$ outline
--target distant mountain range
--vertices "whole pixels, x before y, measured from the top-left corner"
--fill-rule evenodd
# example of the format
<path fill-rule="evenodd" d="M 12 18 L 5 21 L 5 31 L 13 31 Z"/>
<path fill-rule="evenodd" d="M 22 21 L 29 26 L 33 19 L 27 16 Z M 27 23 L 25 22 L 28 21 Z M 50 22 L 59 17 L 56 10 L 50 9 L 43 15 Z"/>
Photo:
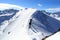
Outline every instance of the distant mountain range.
<path fill-rule="evenodd" d="M 8 20 L 14 16 L 19 10 L 11 9 L 6 9 L 2 11 L 0 9 L 0 26 L 2 22 L 6 20 Z"/>

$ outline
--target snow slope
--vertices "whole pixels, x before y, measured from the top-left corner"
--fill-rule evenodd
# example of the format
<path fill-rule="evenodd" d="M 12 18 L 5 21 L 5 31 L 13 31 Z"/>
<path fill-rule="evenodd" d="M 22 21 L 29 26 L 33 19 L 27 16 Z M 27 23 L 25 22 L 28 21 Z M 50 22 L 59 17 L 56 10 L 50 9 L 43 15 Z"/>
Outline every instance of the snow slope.
<path fill-rule="evenodd" d="M 57 33 L 45 39 L 46 40 L 60 40 L 60 32 L 57 32 Z"/>
<path fill-rule="evenodd" d="M 34 33 L 35 33 L 37 36 L 34 37 L 38 40 L 42 40 L 45 36 L 48 36 L 58 31 L 59 28 L 60 28 L 60 21 L 48 15 L 48 14 L 46 14 L 45 12 L 42 12 L 43 11 L 38 10 L 33 14 L 31 19 L 32 19 L 31 26 L 30 26 L 30 29 L 32 29 L 33 32 L 31 32 L 31 30 L 30 30 L 30 33 L 31 35 L 34 35 Z M 38 38 L 37 37 L 38 36 Z M 33 33 L 34 32 L 34 33 Z M 40 33 L 40 34 L 39 33 Z M 39 34 L 39 35 L 38 34 Z M 41 38 L 40 38 L 41 37 Z M 38 39 L 39 38 L 39 39 Z"/>
<path fill-rule="evenodd" d="M 39 22 L 39 24 L 32 22 L 32 24 L 34 24 L 40 27 L 45 29 L 46 30 L 47 30 L 52 33 L 58 30 L 59 27 L 60 29 L 60 24 L 59 26 L 60 22 L 60 21 L 59 21 L 52 17 L 43 12 L 39 11 L 37 11 L 33 14 L 32 18 L 34 22 L 34 18 L 35 19 Z M 35 20 L 35 22 L 36 22 L 36 21 Z M 53 31 L 53 29 L 54 29 L 54 30 Z"/>
<path fill-rule="evenodd" d="M 15 18 L 19 15 L 15 13 L 19 11 L 17 10 L 23 9 L 25 8 L 15 5 L 8 4 L 2 3 L 0 3 L 0 31 L 2 29 L 3 31 L 3 26 L 6 27 L 3 25 L 6 25 L 7 27 L 8 23 L 8 22 L 13 21 L 15 19 L 17 19 Z M 1 26 L 2 24 L 2 28 Z"/>
<path fill-rule="evenodd" d="M 59 28 L 60 28 L 60 21 L 50 16 L 47 14 L 45 12 L 35 9 L 32 8 L 25 9 L 23 8 L 23 10 L 20 10 L 22 8 L 18 6 L 18 7 L 10 5 L 9 6 L 8 5 L 6 6 L 6 4 L 0 4 L 1 5 L 3 6 L 1 10 L 4 10 L 5 8 L 4 7 L 6 7 L 6 9 L 10 9 L 11 6 L 13 9 L 16 7 L 16 9 L 19 9 L 19 11 L 13 17 L 9 18 L 9 20 L 5 20 L 2 24 L 3 24 L 3 26 L 1 25 L 0 26 L 2 26 L 1 30 L 0 30 L 1 32 L 0 32 L 1 34 L 0 34 L 0 40 L 42 40 L 45 36 L 48 36 L 54 33 L 55 32 L 58 31 Z M 7 15 L 8 13 L 7 14 L 1 14 L 1 18 L 2 16 L 11 16 L 12 14 Z M 1 8 L 1 7 L 0 8 Z M 14 7 L 14 8 L 13 8 Z M 5 25 L 4 25 L 5 24 Z"/>
<path fill-rule="evenodd" d="M 8 30 L 12 27 L 7 26 L 10 24 L 21 14 L 17 12 L 21 9 L 25 9 L 22 7 L 18 6 L 9 4 L 1 3 L 0 4 L 0 40 L 2 40 L 6 35 L 7 37 L 7 34 Z"/>
<path fill-rule="evenodd" d="M 5 36 L 4 39 L 1 40 L 31 40 L 30 37 L 28 36 L 28 21 L 29 21 L 30 17 L 36 11 L 35 9 L 31 9 L 29 8 L 28 10 L 23 10 L 23 11 L 18 12 L 18 14 L 21 13 L 19 16 L 15 21 L 8 25 L 10 27 L 6 28 L 5 33 L 3 36 Z M 9 35 L 6 32 L 12 32 Z M 23 39 L 23 38 L 25 38 Z M 27 15 L 28 15 L 28 16 Z M 11 29 L 10 28 L 11 28 Z M 10 30 L 9 30 L 10 29 Z"/>

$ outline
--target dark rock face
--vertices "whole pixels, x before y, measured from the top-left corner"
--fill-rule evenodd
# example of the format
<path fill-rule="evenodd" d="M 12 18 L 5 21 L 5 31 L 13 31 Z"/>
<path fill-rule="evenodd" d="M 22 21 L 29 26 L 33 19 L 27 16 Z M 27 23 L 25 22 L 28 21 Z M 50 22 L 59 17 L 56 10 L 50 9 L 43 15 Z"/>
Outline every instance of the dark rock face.
<path fill-rule="evenodd" d="M 0 16 L 0 26 L 2 22 L 6 20 L 8 20 L 14 16 L 19 10 L 11 9 L 6 9 L 2 11 L 0 9 L 0 15 L 7 14 L 11 14 L 13 15 L 5 16 Z"/>

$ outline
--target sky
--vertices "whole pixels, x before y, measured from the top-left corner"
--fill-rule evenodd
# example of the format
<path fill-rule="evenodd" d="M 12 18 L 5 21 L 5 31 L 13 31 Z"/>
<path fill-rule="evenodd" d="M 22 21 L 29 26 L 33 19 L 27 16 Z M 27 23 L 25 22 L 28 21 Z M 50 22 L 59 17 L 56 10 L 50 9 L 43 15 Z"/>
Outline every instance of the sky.
<path fill-rule="evenodd" d="M 0 0 L 0 3 L 5 3 L 17 5 L 28 8 L 35 8 L 41 10 L 46 10 L 44 9 L 49 10 L 56 10 L 54 9 L 60 10 L 60 0 Z"/>

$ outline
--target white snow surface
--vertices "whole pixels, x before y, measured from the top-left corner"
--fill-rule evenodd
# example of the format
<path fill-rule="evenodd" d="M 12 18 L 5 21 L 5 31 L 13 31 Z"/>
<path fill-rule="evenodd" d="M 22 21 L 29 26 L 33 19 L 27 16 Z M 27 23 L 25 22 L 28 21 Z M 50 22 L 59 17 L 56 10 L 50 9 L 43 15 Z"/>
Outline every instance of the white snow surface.
<path fill-rule="evenodd" d="M 60 32 L 57 32 L 57 33 L 45 39 L 46 40 L 60 40 Z"/>
<path fill-rule="evenodd" d="M 2 36 L 4 37 L 0 39 L 3 40 L 32 40 L 28 34 L 28 23 L 31 16 L 36 10 L 37 9 L 32 9 L 30 8 L 27 10 L 20 11 L 18 12 L 19 16 L 15 21 L 8 25 L 8 29 L 7 27 L 6 29 L 3 35 Z M 5 32 L 11 32 L 9 35 Z M 19 15 L 19 13 L 20 13 L 20 14 Z M 10 30 L 9 31 L 9 29 L 10 29 Z"/>
<path fill-rule="evenodd" d="M 22 9 L 24 10 L 20 10 L 18 13 L 17 12 L 15 16 L 14 16 L 9 20 L 4 21 L 2 27 L 1 25 L 2 28 L 0 30 L 0 40 L 34 40 L 32 39 L 36 38 L 36 40 L 42 40 L 42 38 L 46 37 L 41 33 L 43 32 L 39 32 L 35 33 L 30 29 L 28 29 L 29 25 L 29 22 L 33 13 L 37 11 L 36 9 L 28 8 L 29 9 L 24 9 L 24 7 L 22 7 L 14 5 L 8 4 L 0 3 L 0 10 L 8 9 L 12 8 L 16 9 L 14 8 L 18 9 Z M 58 38 L 59 38 L 58 35 L 60 35 L 59 31 L 57 34 L 56 32 L 57 35 L 55 37 L 47 38 L 47 40 L 51 40 L 53 38 L 57 37 Z M 5 15 L 0 15 L 1 16 L 8 16 L 13 14 L 3 14 Z M 33 35 L 27 33 L 29 33 L 28 30 L 31 30 L 29 31 L 33 33 Z M 38 21 L 35 20 L 37 24 L 38 24 Z M 42 24 L 41 24 L 41 25 L 45 26 Z M 4 33 L 3 31 L 4 29 Z M 9 35 L 9 33 L 10 33 L 10 34 Z M 48 32 L 48 34 L 49 34 L 49 33 Z M 56 39 L 57 40 L 59 39 Z M 53 39 L 53 40 L 54 40 L 54 39 Z"/>

